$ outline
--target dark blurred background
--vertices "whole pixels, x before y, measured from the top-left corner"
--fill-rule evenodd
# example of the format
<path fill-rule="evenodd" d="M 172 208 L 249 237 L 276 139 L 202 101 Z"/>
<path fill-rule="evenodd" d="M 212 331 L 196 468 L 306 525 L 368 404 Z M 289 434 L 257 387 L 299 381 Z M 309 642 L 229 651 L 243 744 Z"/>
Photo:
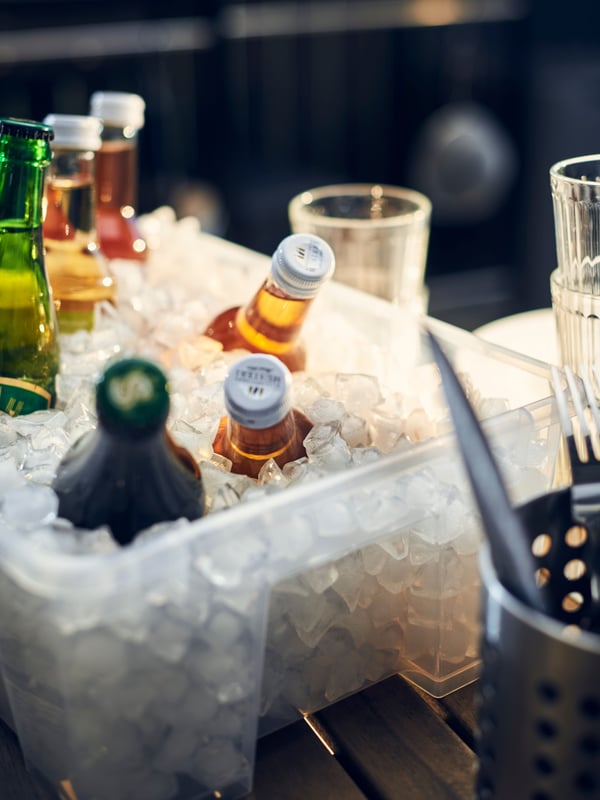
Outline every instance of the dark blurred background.
<path fill-rule="evenodd" d="M 0 0 L 0 115 L 41 119 L 49 112 L 86 114 L 93 90 L 138 92 L 146 100 L 146 124 L 140 135 L 139 212 L 165 204 L 198 216 L 205 229 L 266 254 L 288 233 L 287 203 L 299 191 L 330 182 L 371 181 L 409 186 L 425 192 L 434 203 L 427 271 L 431 314 L 470 329 L 503 315 L 550 305 L 549 276 L 556 258 L 548 173 L 551 164 L 565 157 L 600 152 L 600 4 L 589 0 L 325 0 L 250 2 L 171 0 L 166 5 L 144 0 Z"/>

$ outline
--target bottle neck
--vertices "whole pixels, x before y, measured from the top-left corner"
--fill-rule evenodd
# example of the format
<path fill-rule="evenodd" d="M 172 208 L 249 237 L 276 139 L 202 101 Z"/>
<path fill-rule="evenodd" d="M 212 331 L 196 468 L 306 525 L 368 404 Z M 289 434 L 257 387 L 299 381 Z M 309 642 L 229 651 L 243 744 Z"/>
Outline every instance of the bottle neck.
<path fill-rule="evenodd" d="M 137 208 L 138 150 L 138 139 L 137 132 L 132 133 L 130 129 L 112 125 L 106 123 L 102 133 L 102 145 L 96 156 L 96 168 L 97 202 L 100 209 L 111 208 L 124 210 L 124 214 L 132 216 Z"/>
<path fill-rule="evenodd" d="M 143 463 L 150 451 L 157 453 L 168 463 L 174 459 L 177 462 L 197 479 L 201 481 L 201 473 L 197 462 L 186 448 L 176 443 L 166 428 L 162 426 L 156 430 L 150 431 L 144 436 L 133 437 L 127 436 L 126 431 L 112 430 L 102 425 L 95 431 L 97 446 L 103 447 L 103 451 L 112 453 L 114 458 L 117 453 L 119 459 L 127 458 L 139 460 Z"/>
<path fill-rule="evenodd" d="M 314 298 L 304 299 L 292 298 L 281 289 L 270 275 L 249 303 L 239 310 L 236 321 L 237 327 L 244 338 L 259 351 L 268 352 L 278 355 L 286 353 L 297 342 L 304 322 Z"/>
<path fill-rule="evenodd" d="M 240 455 L 249 458 L 255 457 L 262 462 L 268 458 L 276 459 L 284 453 L 295 440 L 296 429 L 294 413 L 291 409 L 282 420 L 274 425 L 264 429 L 252 429 L 244 426 L 229 417 L 227 423 L 227 435 L 231 448 Z"/>
<path fill-rule="evenodd" d="M 24 159 L 20 157 L 12 158 L 13 153 L 16 148 L 7 148 L 0 151 L 0 229 L 34 229 L 40 227 L 42 222 L 42 199 L 46 164 Z"/>
<path fill-rule="evenodd" d="M 85 247 L 92 251 L 98 250 L 95 223 L 96 194 L 95 187 L 95 157 L 93 151 L 56 150 L 54 159 L 47 171 L 44 196 L 44 236 L 46 240 L 55 240 L 60 241 L 75 240 L 80 248 Z"/>

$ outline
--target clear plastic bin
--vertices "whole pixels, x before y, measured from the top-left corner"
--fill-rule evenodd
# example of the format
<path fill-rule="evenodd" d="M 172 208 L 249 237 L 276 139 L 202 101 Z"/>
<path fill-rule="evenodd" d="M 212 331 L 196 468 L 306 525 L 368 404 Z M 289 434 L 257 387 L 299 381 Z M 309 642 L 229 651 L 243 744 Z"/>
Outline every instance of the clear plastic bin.
<path fill-rule="evenodd" d="M 434 695 L 445 694 L 473 679 L 478 669 L 477 634 L 479 583 L 476 558 L 482 529 L 451 431 L 401 453 L 183 525 L 176 524 L 161 537 L 102 557 L 51 555 L 9 535 L 0 522 L 0 714 L 16 731 L 29 767 L 55 786 L 71 786 L 80 800 L 240 798 L 251 789 L 256 737 L 399 671 Z M 484 422 L 515 502 L 523 501 L 553 485 L 560 436 L 546 365 L 494 346 L 450 326 L 429 320 L 456 368 L 466 374 L 484 397 L 508 397 L 512 409 Z M 397 366 L 401 382 L 432 361 L 424 338 L 412 322 L 402 319 L 386 303 L 332 283 L 319 299 L 306 336 L 321 338 L 337 369 L 361 370 L 376 346 L 388 340 L 388 352 L 373 369 L 381 374 Z M 256 265 L 264 269 L 264 258 L 211 238 L 206 245 L 223 253 L 224 268 L 255 278 Z M 343 335 L 322 336 L 332 315 L 364 330 L 364 350 L 343 354 Z"/>

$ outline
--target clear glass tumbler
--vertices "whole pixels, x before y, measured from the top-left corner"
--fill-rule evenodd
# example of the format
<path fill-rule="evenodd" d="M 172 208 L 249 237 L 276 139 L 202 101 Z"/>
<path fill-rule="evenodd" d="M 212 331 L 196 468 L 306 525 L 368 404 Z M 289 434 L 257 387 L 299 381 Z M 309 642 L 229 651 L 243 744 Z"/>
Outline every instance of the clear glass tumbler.
<path fill-rule="evenodd" d="M 553 314 L 555 321 L 558 347 L 561 364 L 570 366 L 577 375 L 584 371 L 591 376 L 593 366 L 600 367 L 600 295 L 568 288 L 564 273 L 557 269 L 550 275 L 550 282 Z"/>
<path fill-rule="evenodd" d="M 336 280 L 360 290 L 406 306 L 420 313 L 424 313 L 427 305 L 427 292 L 425 284 L 425 272 L 430 228 L 431 202 L 425 195 L 407 188 L 376 184 L 342 184 L 316 188 L 302 192 L 289 202 L 288 213 L 291 228 L 294 233 L 314 233 L 330 244 L 336 256 Z"/>
<path fill-rule="evenodd" d="M 600 296 L 600 155 L 589 155 L 556 162 L 550 169 L 550 180 L 554 215 L 557 258 L 557 266 L 561 273 L 564 287 Z"/>

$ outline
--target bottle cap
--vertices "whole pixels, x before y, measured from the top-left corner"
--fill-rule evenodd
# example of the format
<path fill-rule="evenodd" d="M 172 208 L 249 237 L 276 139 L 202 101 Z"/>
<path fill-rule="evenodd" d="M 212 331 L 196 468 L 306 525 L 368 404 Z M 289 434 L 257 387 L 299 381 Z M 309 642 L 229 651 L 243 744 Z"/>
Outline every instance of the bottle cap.
<path fill-rule="evenodd" d="M 282 420 L 291 409 L 291 374 L 287 367 L 275 356 L 263 354 L 253 354 L 239 359 L 232 367 L 226 378 L 224 386 L 225 396 L 225 407 L 231 419 L 247 428 L 256 429 L 264 429 L 276 424 Z"/>
<path fill-rule="evenodd" d="M 322 239 L 316 235 L 299 233 L 291 235 L 282 240 L 272 258 L 271 271 L 273 278 L 280 288 L 293 298 L 306 299 L 314 297 L 323 283 L 333 275 L 335 264 L 335 258 L 331 247 Z"/>
<path fill-rule="evenodd" d="M 102 123 L 100 119 L 90 116 L 59 114 L 48 114 L 44 120 L 44 124 L 51 126 L 54 131 L 54 148 L 67 148 L 98 151 L 101 146 L 101 139 Z"/>
<path fill-rule="evenodd" d="M 124 127 L 130 126 L 138 130 L 144 127 L 145 102 L 141 96 L 130 93 L 106 91 L 99 91 L 92 94 L 90 101 L 90 111 L 91 115 L 98 117 L 106 124 L 120 125 Z"/>
<path fill-rule="evenodd" d="M 166 421 L 169 411 L 170 404 L 166 377 L 160 368 L 153 363 L 141 358 L 125 358 L 115 362 L 107 367 L 96 388 L 96 402 L 98 417 L 103 427 L 126 437 L 133 438 L 158 430 Z"/>
<path fill-rule="evenodd" d="M 49 125 L 30 120 L 14 118 L 8 118 L 0 118 L 0 135 L 6 134 L 17 137 L 31 139 L 41 139 L 47 141 L 51 141 L 54 136 L 53 130 Z"/>

